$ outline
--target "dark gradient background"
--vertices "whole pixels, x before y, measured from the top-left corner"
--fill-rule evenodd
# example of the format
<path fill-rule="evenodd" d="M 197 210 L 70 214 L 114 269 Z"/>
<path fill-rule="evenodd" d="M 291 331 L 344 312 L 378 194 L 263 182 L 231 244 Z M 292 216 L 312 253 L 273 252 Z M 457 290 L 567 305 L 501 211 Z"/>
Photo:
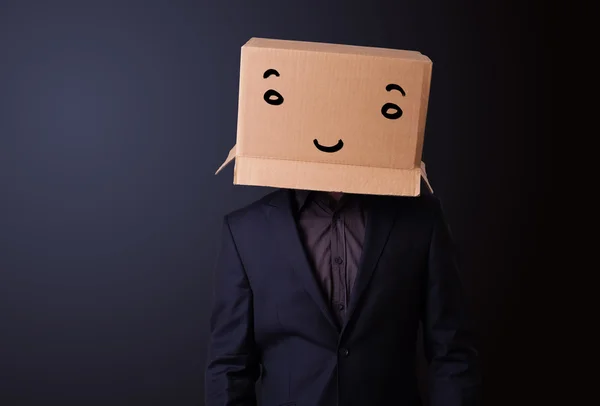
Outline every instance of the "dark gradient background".
<path fill-rule="evenodd" d="M 533 364 L 526 288 L 537 246 L 534 237 L 541 214 L 537 210 L 541 153 L 536 144 L 539 122 L 538 81 L 541 17 L 527 2 L 479 1 L 210 1 L 0 1 L 0 406 L 42 405 L 81 406 L 161 405 L 168 406 L 201 405 L 212 275 L 222 215 L 267 193 L 268 189 L 233 186 L 231 166 L 217 177 L 214 173 L 235 141 L 240 45 L 254 36 L 416 49 L 431 57 L 434 67 L 424 154 L 433 186 L 443 203 L 460 250 L 463 274 L 481 338 L 486 405 L 528 405 Z"/>

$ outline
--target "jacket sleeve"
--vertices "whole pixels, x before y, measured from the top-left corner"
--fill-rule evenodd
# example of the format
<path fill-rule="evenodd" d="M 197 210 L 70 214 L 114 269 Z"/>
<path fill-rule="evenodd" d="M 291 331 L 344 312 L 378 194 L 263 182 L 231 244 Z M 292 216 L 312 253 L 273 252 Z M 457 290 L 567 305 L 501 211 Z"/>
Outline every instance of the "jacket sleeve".
<path fill-rule="evenodd" d="M 439 201 L 433 197 L 433 221 L 428 258 L 424 316 L 423 325 L 425 355 L 429 363 L 428 396 L 432 406 L 477 406 L 481 404 L 480 395 L 481 376 L 478 364 L 478 356 L 462 289 L 453 241 Z"/>
<path fill-rule="evenodd" d="M 260 369 L 257 351 L 253 334 L 253 295 L 227 219 L 225 218 L 222 229 L 221 246 L 217 261 L 214 282 L 214 296 L 210 319 L 210 333 L 208 349 L 208 358 L 205 379 L 205 406 L 255 406 L 257 402 L 255 388 Z"/>

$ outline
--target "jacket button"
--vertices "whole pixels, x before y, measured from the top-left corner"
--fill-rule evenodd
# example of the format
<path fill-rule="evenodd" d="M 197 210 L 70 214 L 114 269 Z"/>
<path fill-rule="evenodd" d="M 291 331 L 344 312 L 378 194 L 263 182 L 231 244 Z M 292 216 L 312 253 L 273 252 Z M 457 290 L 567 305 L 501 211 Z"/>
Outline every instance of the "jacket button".
<path fill-rule="evenodd" d="M 347 348 L 344 348 L 340 349 L 340 354 L 345 357 L 347 357 L 349 354 L 349 350 Z"/>

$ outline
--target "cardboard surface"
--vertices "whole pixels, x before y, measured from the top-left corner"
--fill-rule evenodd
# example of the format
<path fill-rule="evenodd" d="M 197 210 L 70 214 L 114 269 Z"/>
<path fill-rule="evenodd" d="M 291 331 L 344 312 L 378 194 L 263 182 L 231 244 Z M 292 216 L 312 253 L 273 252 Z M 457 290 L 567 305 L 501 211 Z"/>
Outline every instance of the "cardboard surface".
<path fill-rule="evenodd" d="M 253 38 L 242 47 L 236 144 L 217 173 L 234 160 L 234 184 L 370 194 L 384 194 L 414 196 L 420 194 L 420 178 L 425 176 L 421 160 L 430 84 L 432 63 L 429 58 L 416 51 L 396 50 L 342 45 Z"/>

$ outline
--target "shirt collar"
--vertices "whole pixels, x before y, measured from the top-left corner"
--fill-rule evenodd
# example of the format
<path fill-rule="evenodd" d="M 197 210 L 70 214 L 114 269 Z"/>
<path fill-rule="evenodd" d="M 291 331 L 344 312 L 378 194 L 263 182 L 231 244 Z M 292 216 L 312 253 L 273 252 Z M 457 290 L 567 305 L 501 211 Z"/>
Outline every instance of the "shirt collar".
<path fill-rule="evenodd" d="M 327 202 L 329 206 L 334 205 L 330 200 L 334 198 L 326 196 L 326 192 L 322 192 L 307 190 L 297 189 L 293 190 L 294 198 L 296 206 L 296 213 L 298 213 L 304 209 L 306 205 L 316 198 L 321 198 L 323 202 Z M 349 201 L 362 202 L 361 195 L 349 193 L 345 193 L 339 203 L 345 206 Z"/>
<path fill-rule="evenodd" d="M 294 190 L 294 194 L 296 205 L 296 209 L 299 213 L 300 212 L 308 201 L 309 197 L 314 194 L 314 192 L 309 190 Z"/>

